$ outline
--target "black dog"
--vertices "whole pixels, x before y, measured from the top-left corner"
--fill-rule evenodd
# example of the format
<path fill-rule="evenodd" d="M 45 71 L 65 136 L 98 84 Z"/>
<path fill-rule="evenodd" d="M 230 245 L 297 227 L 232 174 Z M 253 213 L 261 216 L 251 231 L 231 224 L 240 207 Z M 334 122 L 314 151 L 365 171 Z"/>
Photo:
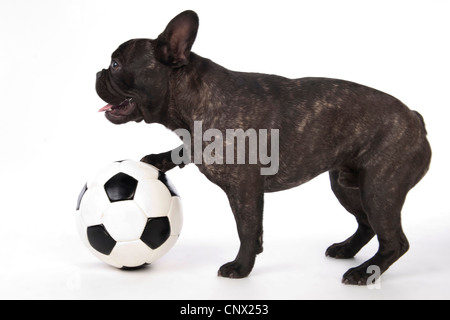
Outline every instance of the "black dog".
<path fill-rule="evenodd" d="M 252 157 L 248 150 L 243 164 L 223 164 L 218 161 L 196 163 L 202 173 L 226 192 L 237 223 L 241 246 L 236 259 L 220 268 L 219 275 L 224 277 L 239 278 L 248 276 L 254 266 L 256 255 L 263 251 L 263 213 L 264 193 L 289 189 L 304 183 L 324 172 L 329 171 L 332 189 L 340 202 L 357 220 L 359 226 L 355 234 L 345 241 L 331 246 L 326 252 L 327 256 L 338 258 L 351 258 L 377 234 L 380 249 L 375 256 L 360 266 L 349 270 L 344 276 L 343 283 L 365 285 L 370 276 L 368 266 L 375 265 L 382 274 L 410 248 L 401 226 L 401 210 L 408 192 L 421 180 L 429 168 L 431 153 L 423 118 L 394 97 L 370 88 L 346 81 L 321 78 L 307 78 L 292 80 L 273 75 L 233 72 L 191 52 L 191 48 L 196 38 L 199 22 L 196 12 L 186 11 L 175 17 L 156 40 L 142 39 L 131 40 L 123 44 L 113 53 L 111 67 L 98 73 L 96 87 L 98 95 L 109 104 L 100 111 L 106 111 L 106 118 L 116 124 L 143 120 L 148 123 L 161 123 L 172 130 L 181 129 L 195 135 L 195 123 L 202 122 L 201 135 L 211 127 L 225 134 L 227 129 L 243 129 L 246 143 L 251 141 L 250 129 L 267 129 L 268 147 L 279 152 L 275 171 L 270 175 L 261 175 L 261 169 L 268 163 L 248 161 Z M 185 161 L 199 158 L 190 148 L 196 143 L 193 136 L 191 141 L 183 140 L 184 148 L 162 154 L 146 156 L 142 161 L 153 164 L 164 172 L 184 163 L 172 160 L 174 155 L 181 155 Z M 202 141 L 202 149 L 213 143 L 223 143 L 224 150 L 229 142 L 218 138 Z M 277 129 L 279 140 L 274 142 L 273 129 Z"/>

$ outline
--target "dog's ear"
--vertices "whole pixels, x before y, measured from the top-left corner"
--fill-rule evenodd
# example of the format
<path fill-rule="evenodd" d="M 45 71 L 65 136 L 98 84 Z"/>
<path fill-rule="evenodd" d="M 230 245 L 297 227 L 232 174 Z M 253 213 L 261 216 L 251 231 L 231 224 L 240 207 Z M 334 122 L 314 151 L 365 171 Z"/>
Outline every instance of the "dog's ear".
<path fill-rule="evenodd" d="M 196 38 L 199 25 L 199 19 L 197 14 L 193 11 L 185 11 L 174 18 L 167 26 L 163 33 L 158 37 L 155 52 L 156 59 L 165 64 L 174 67 L 174 68 L 183 66 L 188 64 L 192 46 Z"/>

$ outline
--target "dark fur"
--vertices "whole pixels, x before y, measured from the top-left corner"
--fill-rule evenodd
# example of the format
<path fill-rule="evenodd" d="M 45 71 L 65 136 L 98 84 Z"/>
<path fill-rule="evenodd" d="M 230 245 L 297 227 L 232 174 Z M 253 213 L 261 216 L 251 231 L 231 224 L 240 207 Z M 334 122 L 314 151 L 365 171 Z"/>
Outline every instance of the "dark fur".
<path fill-rule="evenodd" d="M 119 47 L 112 57 L 116 64 L 98 74 L 96 88 L 100 97 L 109 103 L 118 105 L 126 98 L 133 98 L 133 104 L 126 109 L 106 113 L 107 119 L 117 124 L 133 121 L 158 122 L 173 130 L 183 128 L 192 132 L 195 120 L 203 120 L 203 128 L 230 129 L 279 129 L 280 143 L 279 173 L 266 177 L 260 174 L 261 165 L 198 165 L 201 172 L 226 192 L 237 223 L 241 246 L 236 259 L 220 268 L 219 275 L 224 277 L 239 278 L 248 276 L 254 266 L 256 255 L 262 252 L 264 193 L 280 191 L 298 186 L 327 171 L 330 175 L 332 189 L 341 204 L 356 217 L 359 226 L 355 234 L 345 241 L 331 246 L 326 252 L 327 256 L 338 258 L 351 258 L 377 234 L 380 247 L 375 256 L 360 266 L 349 270 L 342 280 L 348 284 L 365 284 L 369 276 L 367 267 L 375 264 L 384 272 L 409 249 L 409 245 L 401 226 L 401 210 L 407 194 L 421 179 L 429 168 L 431 153 L 422 117 L 394 97 L 368 87 L 346 81 L 322 78 L 305 78 L 293 80 L 273 75 L 234 72 L 190 52 L 198 30 L 198 17 L 193 11 L 186 11 L 175 17 L 157 40 L 141 39 L 130 40 Z M 176 166 L 171 160 L 171 151 L 163 154 L 146 156 L 142 161 L 155 165 L 165 172 Z"/>

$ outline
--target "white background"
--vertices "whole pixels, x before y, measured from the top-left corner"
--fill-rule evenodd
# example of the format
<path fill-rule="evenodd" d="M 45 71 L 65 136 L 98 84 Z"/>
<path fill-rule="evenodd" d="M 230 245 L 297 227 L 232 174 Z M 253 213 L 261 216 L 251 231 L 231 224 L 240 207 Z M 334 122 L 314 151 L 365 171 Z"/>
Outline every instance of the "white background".
<path fill-rule="evenodd" d="M 45 1 L 1 0 L 0 5 L 0 151 L 0 298 L 102 299 L 106 298 L 139 299 L 287 299 L 316 298 L 339 299 L 450 298 L 449 284 L 450 260 L 449 150 L 450 32 L 450 2 L 433 0 L 419 1 L 210 1 L 109 1 L 85 0 Z M 95 111 L 106 105 L 97 96 L 94 88 L 96 72 L 108 66 L 111 53 L 123 42 L 131 38 L 155 38 L 175 15 L 186 9 L 196 10 L 202 23 L 193 51 L 233 70 L 272 73 L 294 78 L 309 76 L 334 77 L 358 82 L 390 93 L 424 116 L 434 152 L 432 168 L 424 180 L 410 193 L 403 211 L 404 228 L 412 249 L 383 276 L 380 290 L 345 286 L 340 283 L 343 273 L 371 257 L 378 247 L 374 240 L 354 259 L 337 261 L 323 256 L 327 246 L 351 236 L 356 226 L 354 220 L 338 203 L 331 192 L 326 174 L 294 190 L 267 195 L 265 213 L 265 252 L 258 257 L 256 266 L 250 278 L 236 281 L 215 277 L 219 266 L 235 258 L 239 246 L 233 218 L 224 194 L 202 176 L 194 166 L 172 171 L 169 175 L 183 197 L 185 212 L 185 225 L 178 243 L 167 255 L 150 267 L 134 272 L 123 272 L 102 264 L 83 247 L 76 230 L 74 217 L 77 197 L 86 180 L 105 164 L 126 158 L 139 159 L 146 154 L 167 151 L 180 144 L 174 134 L 159 125 L 131 124 L 115 127 Z"/>

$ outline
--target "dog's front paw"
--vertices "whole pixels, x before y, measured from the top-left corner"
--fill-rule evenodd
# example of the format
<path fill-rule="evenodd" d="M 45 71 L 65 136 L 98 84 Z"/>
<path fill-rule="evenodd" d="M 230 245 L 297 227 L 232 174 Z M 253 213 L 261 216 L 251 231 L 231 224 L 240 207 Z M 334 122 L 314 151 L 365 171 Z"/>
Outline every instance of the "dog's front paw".
<path fill-rule="evenodd" d="M 327 257 L 330 257 L 338 259 L 348 259 L 353 258 L 356 254 L 355 250 L 351 247 L 349 243 L 343 242 L 345 243 L 340 243 L 334 244 L 327 249 L 325 253 Z"/>
<path fill-rule="evenodd" d="M 163 172 L 166 172 L 172 169 L 176 166 L 171 160 L 170 155 L 171 154 L 167 152 L 165 153 L 148 155 L 141 159 L 141 162 L 143 162 L 154 166 Z"/>
<path fill-rule="evenodd" d="M 223 265 L 219 270 L 218 275 L 220 277 L 222 277 L 234 279 L 239 279 L 247 277 L 250 273 L 252 269 L 251 265 L 250 267 L 249 267 L 242 263 L 235 261 Z"/>

